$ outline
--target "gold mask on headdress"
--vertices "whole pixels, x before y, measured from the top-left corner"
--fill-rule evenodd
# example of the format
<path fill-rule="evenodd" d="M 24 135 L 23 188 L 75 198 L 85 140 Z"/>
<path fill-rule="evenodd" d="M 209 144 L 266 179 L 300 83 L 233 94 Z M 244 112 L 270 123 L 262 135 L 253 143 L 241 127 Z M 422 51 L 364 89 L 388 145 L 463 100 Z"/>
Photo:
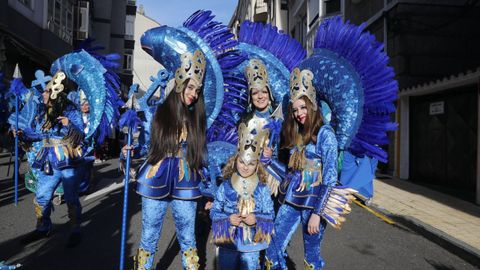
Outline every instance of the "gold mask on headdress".
<path fill-rule="evenodd" d="M 54 100 L 55 99 L 56 99 L 58 94 L 64 90 L 64 86 L 62 83 L 66 78 L 66 76 L 64 72 L 60 71 L 58 71 L 47 85 L 45 88 L 46 92 L 48 89 L 50 92 L 50 99 Z"/>
<path fill-rule="evenodd" d="M 250 90 L 253 88 L 258 89 L 262 89 L 267 86 L 268 88 L 268 74 L 265 66 L 261 60 L 257 59 L 251 59 L 245 69 L 245 73 L 248 81 L 248 89 Z"/>
<path fill-rule="evenodd" d="M 312 102 L 314 111 L 317 111 L 316 92 L 312 82 L 314 77 L 313 73 L 309 70 L 302 70 L 301 72 L 299 68 L 295 68 L 291 73 L 290 82 L 290 102 L 292 103 L 299 99 L 300 97 L 305 96 Z"/>
<path fill-rule="evenodd" d="M 238 155 L 244 162 L 248 164 L 255 160 L 259 160 L 264 147 L 267 141 L 269 132 L 268 129 L 264 129 L 265 121 L 260 118 L 255 117 L 249 120 L 247 124 L 243 123 L 240 124 L 238 130 L 239 137 L 238 142 Z"/>
<path fill-rule="evenodd" d="M 187 52 L 181 55 L 181 66 L 176 70 L 175 77 L 175 82 L 176 86 L 175 91 L 180 94 L 183 90 L 183 83 L 188 79 L 193 79 L 199 84 L 199 88 L 202 85 L 203 79 L 205 73 L 206 61 L 204 54 L 200 50 L 196 50 L 193 54 L 189 52 Z"/>

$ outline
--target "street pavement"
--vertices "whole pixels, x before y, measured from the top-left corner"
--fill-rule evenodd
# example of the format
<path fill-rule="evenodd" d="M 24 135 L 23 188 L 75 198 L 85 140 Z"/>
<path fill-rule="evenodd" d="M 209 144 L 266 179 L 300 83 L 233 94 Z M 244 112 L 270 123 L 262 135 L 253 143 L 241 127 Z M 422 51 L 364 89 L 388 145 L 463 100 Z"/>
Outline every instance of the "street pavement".
<path fill-rule="evenodd" d="M 83 209 L 82 223 L 83 231 L 83 242 L 79 246 L 69 249 L 65 248 L 66 240 L 68 236 L 67 211 L 65 203 L 56 207 L 51 217 L 55 226 L 54 233 L 49 238 L 24 246 L 20 245 L 20 239 L 34 228 L 35 220 L 32 203 L 34 195 L 26 190 L 20 180 L 20 195 L 18 207 L 13 205 L 13 183 L 11 179 L 12 171 L 7 177 L 8 156 L 3 155 L 0 159 L 0 261 L 5 260 L 9 263 L 23 263 L 22 269 L 118 269 L 120 248 L 120 236 L 123 194 L 121 186 L 122 179 L 118 170 L 118 160 L 111 160 L 95 165 L 94 193 L 81 198 Z M 353 210 L 342 229 L 327 228 L 322 247 L 322 254 L 326 262 L 326 269 L 435 269 L 439 270 L 462 269 L 479 269 L 437 244 L 432 242 L 410 226 L 405 226 L 400 223 L 389 224 L 363 208 L 353 204 Z M 178 243 L 175 239 L 175 230 L 171 213 L 166 216 L 161 239 L 158 245 L 159 251 L 155 259 L 156 269 L 182 269 Z M 129 214 L 126 269 L 132 269 L 131 257 L 135 254 L 141 234 L 141 199 L 134 191 L 134 184 L 130 184 Z M 199 250 L 203 269 L 215 269 L 215 248 L 210 242 L 208 217 L 204 211 L 199 211 L 197 225 L 197 246 Z M 288 248 L 290 269 L 303 269 L 303 249 L 301 231 L 297 230 Z M 21 171 L 26 170 L 23 165 Z"/>

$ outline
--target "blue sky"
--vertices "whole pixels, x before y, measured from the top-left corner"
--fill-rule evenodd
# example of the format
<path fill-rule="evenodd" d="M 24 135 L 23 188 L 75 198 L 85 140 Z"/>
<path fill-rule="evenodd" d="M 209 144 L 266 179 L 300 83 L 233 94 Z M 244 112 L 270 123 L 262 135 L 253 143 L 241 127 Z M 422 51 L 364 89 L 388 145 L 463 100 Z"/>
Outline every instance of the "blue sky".
<path fill-rule="evenodd" d="M 215 20 L 219 21 L 227 25 L 232 16 L 237 4 L 237 0 L 137 0 L 137 6 L 143 5 L 147 16 L 155 20 L 161 24 L 175 27 L 181 25 L 186 18 L 199 9 L 210 10 L 216 15 Z"/>

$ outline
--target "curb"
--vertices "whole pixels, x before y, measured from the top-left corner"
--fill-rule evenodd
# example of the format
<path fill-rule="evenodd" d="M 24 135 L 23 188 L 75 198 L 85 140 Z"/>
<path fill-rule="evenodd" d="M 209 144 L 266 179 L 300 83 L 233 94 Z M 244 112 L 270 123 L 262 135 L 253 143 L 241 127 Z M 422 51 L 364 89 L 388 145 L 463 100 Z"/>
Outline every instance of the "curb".
<path fill-rule="evenodd" d="M 461 258 L 474 266 L 480 266 L 480 250 L 451 236 L 444 232 L 413 217 L 392 214 L 387 210 L 378 205 L 370 202 L 367 206 L 377 211 L 421 235 L 455 255 Z"/>

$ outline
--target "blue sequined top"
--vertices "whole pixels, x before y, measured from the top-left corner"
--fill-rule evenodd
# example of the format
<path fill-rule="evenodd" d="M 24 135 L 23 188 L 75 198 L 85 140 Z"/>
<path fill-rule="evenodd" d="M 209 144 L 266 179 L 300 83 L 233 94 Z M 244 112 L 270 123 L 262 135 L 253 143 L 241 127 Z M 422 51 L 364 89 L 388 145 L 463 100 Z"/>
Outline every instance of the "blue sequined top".
<path fill-rule="evenodd" d="M 326 196 L 325 191 L 325 186 L 334 186 L 337 181 L 337 142 L 333 128 L 330 125 L 326 124 L 321 127 L 317 136 L 317 144 L 310 143 L 305 146 L 296 146 L 290 150 L 290 157 L 291 161 L 296 152 L 304 157 L 302 170 L 295 170 L 289 167 L 287 176 L 280 185 L 279 190 L 280 195 L 279 199 L 281 203 L 288 203 L 297 207 L 307 209 L 313 209 L 316 214 L 320 212 L 322 197 Z"/>
<path fill-rule="evenodd" d="M 41 128 L 45 120 L 38 123 L 35 129 L 31 128 L 24 130 L 21 139 L 28 142 L 35 142 L 42 141 L 43 145 L 37 153 L 31 168 L 42 170 L 46 173 L 51 173 L 50 168 L 57 169 L 61 169 L 69 167 L 75 167 L 79 165 L 83 162 L 83 158 L 81 146 L 79 141 L 79 145 L 72 145 L 62 139 L 70 133 L 75 133 L 76 137 L 80 138 L 84 138 L 83 127 L 83 121 L 79 111 L 73 106 L 67 106 L 67 107 L 62 115 L 69 119 L 69 124 L 65 127 L 59 122 L 47 131 L 42 131 Z"/>
<path fill-rule="evenodd" d="M 254 174 L 256 181 L 251 188 L 250 195 L 245 198 L 251 198 L 251 203 L 245 203 L 242 199 L 242 194 L 236 191 L 252 183 L 237 175 L 238 182 L 233 184 L 232 179 L 225 180 L 219 187 L 216 193 L 212 209 L 210 211 L 210 216 L 212 220 L 212 231 L 215 244 L 230 249 L 246 252 L 259 251 L 267 248 L 270 240 L 270 237 L 273 233 L 273 225 L 274 213 L 273 202 L 270 195 L 270 190 L 266 184 L 258 181 L 258 176 Z M 233 226 L 230 222 L 229 217 L 233 214 L 241 214 L 246 212 L 254 214 L 256 219 L 256 225 L 250 226 L 243 223 L 239 226 Z M 241 210 L 242 206 L 250 205 L 250 212 L 247 210 Z"/>

